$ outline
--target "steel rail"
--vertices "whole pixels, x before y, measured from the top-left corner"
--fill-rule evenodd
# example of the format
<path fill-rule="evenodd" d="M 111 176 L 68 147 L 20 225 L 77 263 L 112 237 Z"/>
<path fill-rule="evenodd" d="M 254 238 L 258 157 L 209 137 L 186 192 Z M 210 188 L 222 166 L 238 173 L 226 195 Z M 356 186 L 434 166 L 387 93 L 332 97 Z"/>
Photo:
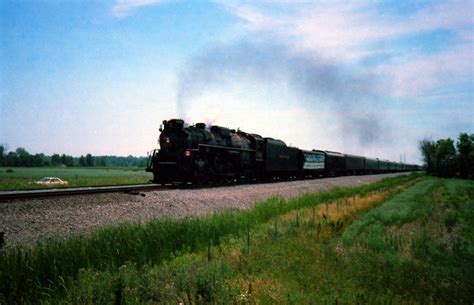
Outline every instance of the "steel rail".
<path fill-rule="evenodd" d="M 146 191 L 159 190 L 163 188 L 163 187 L 157 184 L 141 184 L 139 185 L 131 185 L 109 186 L 86 187 L 68 188 L 45 189 L 37 190 L 29 190 L 7 191 L 0 191 L 0 201 L 10 200 L 15 199 L 28 199 L 42 197 L 70 196 L 74 195 L 93 194 L 117 192 L 129 192 Z"/>

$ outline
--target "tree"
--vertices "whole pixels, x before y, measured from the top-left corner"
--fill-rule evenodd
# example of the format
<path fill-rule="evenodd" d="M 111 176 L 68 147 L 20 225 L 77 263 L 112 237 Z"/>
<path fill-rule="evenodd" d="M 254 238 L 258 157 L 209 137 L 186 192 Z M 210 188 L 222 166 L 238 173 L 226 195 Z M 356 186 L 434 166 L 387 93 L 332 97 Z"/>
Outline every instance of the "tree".
<path fill-rule="evenodd" d="M 474 134 L 470 135 L 470 136 L 466 133 L 461 133 L 458 138 L 456 145 L 458 153 L 458 159 L 457 161 L 459 174 L 461 178 L 471 178 L 474 174 Z"/>
<path fill-rule="evenodd" d="M 3 166 L 4 164 L 4 159 L 5 159 L 4 157 L 5 149 L 3 145 L 0 145 L 0 166 Z"/>
<path fill-rule="evenodd" d="M 66 158 L 65 162 L 66 161 L 65 165 L 69 167 L 73 167 L 74 165 L 74 158 L 72 156 L 68 156 L 67 154 Z"/>
<path fill-rule="evenodd" d="M 138 167 L 146 167 L 147 165 L 147 158 L 140 157 L 138 163 Z"/>
<path fill-rule="evenodd" d="M 96 157 L 95 159 L 95 163 L 97 166 L 101 166 L 105 167 L 106 165 L 106 161 L 107 157 L 106 156 L 102 156 L 100 157 Z"/>
<path fill-rule="evenodd" d="M 453 177 L 456 172 L 456 150 L 454 146 L 454 142 L 449 138 L 447 139 L 441 139 L 436 142 L 435 165 L 435 171 L 439 176 L 444 177 Z"/>
<path fill-rule="evenodd" d="M 35 154 L 32 158 L 32 166 L 39 167 L 41 167 L 45 165 L 45 155 L 41 153 L 42 154 Z"/>
<path fill-rule="evenodd" d="M 61 158 L 59 154 L 53 154 L 51 157 L 51 164 L 52 166 L 56 166 L 60 164 L 61 162 Z"/>
<path fill-rule="evenodd" d="M 4 165 L 7 166 L 12 166 L 10 167 L 18 166 L 18 159 L 16 153 L 11 151 L 5 156 Z"/>
<path fill-rule="evenodd" d="M 79 166 L 86 166 L 86 164 L 85 159 L 83 155 L 81 155 L 79 159 Z"/>
<path fill-rule="evenodd" d="M 20 147 L 16 149 L 17 162 L 17 166 L 19 166 L 30 167 L 32 164 L 31 155 L 23 148 Z"/>
<path fill-rule="evenodd" d="M 85 160 L 86 167 L 87 166 L 94 166 L 94 163 L 93 158 L 91 154 L 87 154 Z"/>
<path fill-rule="evenodd" d="M 65 154 L 62 154 L 60 160 L 62 161 L 60 163 L 64 165 L 66 165 L 67 161 L 66 159 L 67 159 Z"/>
<path fill-rule="evenodd" d="M 434 167 L 435 159 L 436 145 L 434 142 L 427 139 L 423 139 L 419 144 L 419 147 L 421 151 L 423 158 L 425 167 L 428 174 L 433 174 L 434 172 Z"/>

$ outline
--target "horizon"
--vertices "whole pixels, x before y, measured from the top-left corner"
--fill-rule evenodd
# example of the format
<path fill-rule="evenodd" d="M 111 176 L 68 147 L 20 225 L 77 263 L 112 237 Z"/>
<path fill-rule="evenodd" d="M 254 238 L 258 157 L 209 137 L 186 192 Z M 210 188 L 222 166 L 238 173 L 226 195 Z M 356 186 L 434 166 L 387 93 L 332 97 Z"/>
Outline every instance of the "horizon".
<path fill-rule="evenodd" d="M 119 1 L 3 1 L 0 5 L 1 23 L 0 72 L 0 144 L 24 148 L 30 153 L 106 156 L 144 156 L 157 146 L 158 128 L 163 120 L 180 118 L 190 125 L 203 122 L 283 140 L 286 144 L 304 149 L 320 149 L 396 161 L 404 154 L 407 163 L 421 164 L 418 142 L 424 139 L 452 138 L 456 143 L 459 133 L 474 133 L 473 75 L 474 3 L 470 1 L 418 1 L 414 3 L 354 1 L 345 3 L 320 1 L 302 3 L 235 1 L 227 3 L 215 1 L 179 2 L 161 0 Z"/>

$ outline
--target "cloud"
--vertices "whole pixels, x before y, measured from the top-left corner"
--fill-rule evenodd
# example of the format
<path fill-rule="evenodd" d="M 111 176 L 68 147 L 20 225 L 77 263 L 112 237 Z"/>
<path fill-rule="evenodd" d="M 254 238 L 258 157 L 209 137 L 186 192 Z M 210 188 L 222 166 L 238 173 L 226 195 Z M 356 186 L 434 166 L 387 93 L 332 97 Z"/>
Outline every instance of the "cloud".
<path fill-rule="evenodd" d="M 114 16 L 118 18 L 124 18 L 128 16 L 135 10 L 144 7 L 156 5 L 161 4 L 167 2 L 167 0 L 117 0 L 117 1 L 113 7 L 112 7 L 111 11 Z"/>
<path fill-rule="evenodd" d="M 423 54 L 410 54 L 410 58 L 399 58 L 389 63 L 380 65 L 373 71 L 379 74 L 388 76 L 387 88 L 396 96 L 412 97 L 416 98 L 423 95 L 429 96 L 431 91 L 457 84 L 470 84 L 472 90 L 474 74 L 474 61 L 472 53 L 473 48 L 472 43 L 463 43 L 441 52 L 429 55 Z"/>
<path fill-rule="evenodd" d="M 250 6 L 246 5 L 239 5 L 233 2 L 221 2 L 221 5 L 228 11 L 235 15 L 243 21 L 243 25 L 245 29 L 253 31 L 258 31 L 270 29 L 274 28 L 275 26 L 279 26 L 283 24 L 283 22 L 256 9 Z"/>
<path fill-rule="evenodd" d="M 255 34 L 260 31 L 272 32 L 296 53 L 311 54 L 337 63 L 356 64 L 362 63 L 383 81 L 392 96 L 403 96 L 427 94 L 429 90 L 450 85 L 457 82 L 464 82 L 473 76 L 473 19 L 474 1 L 457 1 L 429 2 L 421 4 L 421 8 L 416 4 L 412 10 L 407 9 L 402 13 L 388 7 L 384 2 L 353 1 L 351 2 L 324 2 L 287 4 L 288 10 L 275 10 L 271 4 L 255 6 L 234 4 L 226 7 L 245 24 L 244 28 Z M 418 50 L 411 40 L 415 37 L 429 41 L 434 46 L 434 50 Z M 438 31 L 449 35 L 449 42 L 443 38 L 436 40 L 432 34 Z"/>
<path fill-rule="evenodd" d="M 290 8 L 288 14 L 275 13 L 269 6 L 257 8 L 247 5 L 225 5 L 225 8 L 246 23 L 248 29 L 255 31 L 271 30 L 295 41 L 300 48 L 311 51 L 323 52 L 329 54 L 344 55 L 354 59 L 353 51 L 358 53 L 358 49 L 370 48 L 369 44 L 375 41 L 392 39 L 422 33 L 426 33 L 441 29 L 455 30 L 472 29 L 473 22 L 472 15 L 473 4 L 469 1 L 450 1 L 430 6 L 402 15 L 391 14 L 383 6 L 383 1 L 381 7 L 365 1 L 356 2 L 330 2 L 287 4 Z"/>

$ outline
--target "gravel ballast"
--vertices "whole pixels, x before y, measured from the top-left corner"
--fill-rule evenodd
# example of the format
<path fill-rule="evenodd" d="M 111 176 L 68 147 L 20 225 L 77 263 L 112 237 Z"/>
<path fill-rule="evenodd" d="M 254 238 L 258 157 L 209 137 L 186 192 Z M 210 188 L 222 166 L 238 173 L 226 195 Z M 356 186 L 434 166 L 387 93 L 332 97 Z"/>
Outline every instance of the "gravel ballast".
<path fill-rule="evenodd" d="M 67 236 L 71 234 L 83 234 L 97 228 L 109 225 L 114 225 L 129 221 L 145 222 L 153 218 L 179 218 L 189 216 L 201 216 L 224 209 L 247 209 L 257 202 L 272 197 L 278 196 L 288 198 L 300 196 L 304 194 L 325 191 L 337 187 L 349 187 L 372 183 L 388 177 L 398 176 L 402 174 L 384 174 L 380 175 L 352 176 L 286 182 L 240 185 L 212 188 L 190 189 L 175 189 L 147 192 L 136 195 L 119 193 L 45 198 L 0 202 L 0 231 L 5 233 L 5 243 L 7 247 L 18 245 L 31 245 L 41 238 L 46 238 L 52 236 Z"/>

